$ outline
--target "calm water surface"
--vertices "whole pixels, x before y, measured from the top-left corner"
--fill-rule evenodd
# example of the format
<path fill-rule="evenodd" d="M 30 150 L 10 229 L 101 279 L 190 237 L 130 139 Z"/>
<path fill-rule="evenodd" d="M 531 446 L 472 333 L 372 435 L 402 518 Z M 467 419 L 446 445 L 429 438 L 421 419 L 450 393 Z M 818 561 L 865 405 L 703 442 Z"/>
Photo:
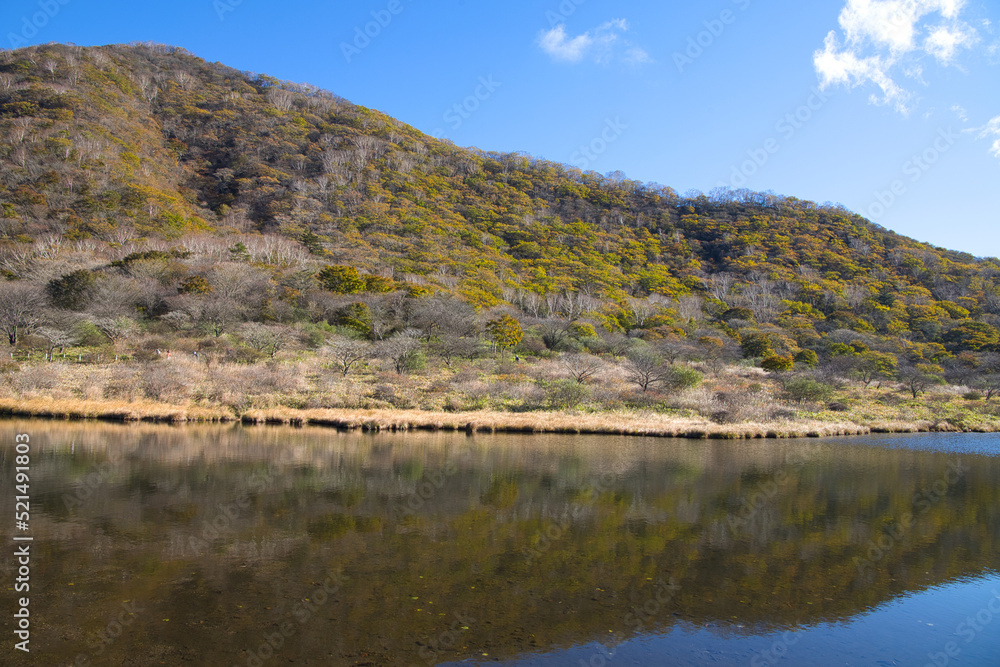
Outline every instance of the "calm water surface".
<path fill-rule="evenodd" d="M 532 665 L 1000 665 L 1000 437 L 968 434 L 738 442 L 602 437 L 429 434 L 345 434 L 323 429 L 225 426 L 169 426 L 6 421 L 0 434 L 2 556 L 2 665 L 429 665 L 442 663 Z M 31 434 L 32 655 L 13 652 L 14 433 Z"/>

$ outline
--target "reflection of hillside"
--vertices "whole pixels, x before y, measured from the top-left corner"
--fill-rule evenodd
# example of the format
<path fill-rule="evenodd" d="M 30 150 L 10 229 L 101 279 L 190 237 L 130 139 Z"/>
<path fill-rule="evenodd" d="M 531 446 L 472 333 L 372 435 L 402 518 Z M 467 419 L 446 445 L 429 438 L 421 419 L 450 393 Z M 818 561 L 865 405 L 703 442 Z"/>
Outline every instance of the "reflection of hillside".
<path fill-rule="evenodd" d="M 734 631 L 847 618 L 906 591 L 1000 567 L 1000 459 L 980 456 L 872 448 L 827 441 L 698 442 L 632 438 L 517 436 L 344 434 L 316 429 L 29 423 L 35 444 L 33 496 L 37 556 L 33 578 L 47 584 L 38 594 L 39 613 L 61 636 L 55 654 L 71 660 L 127 599 L 146 601 L 151 611 L 111 650 L 142 657 L 157 645 L 169 664 L 196 650 L 202 664 L 219 664 L 256 645 L 333 571 L 346 577 L 336 596 L 281 650 L 282 659 L 328 656 L 331 664 L 407 664 L 423 662 L 417 653 L 448 630 L 456 613 L 475 618 L 453 650 L 433 654 L 441 660 L 485 653 L 499 656 L 598 639 L 605 642 L 682 621 Z M 914 508 L 914 497 L 931 489 L 957 459 L 969 469 L 860 575 L 854 558 L 869 558 L 869 542 Z M 84 500 L 75 494 L 95 471 L 108 471 Z M 638 618 L 634 611 L 659 596 L 654 613 Z M 662 586 L 672 577 L 680 587 L 665 599 Z M 757 510 L 744 509 L 760 493 Z M 2 461 L 5 480 L 13 462 Z M 0 512 L 13 511 L 3 497 Z M 246 507 L 234 505 L 246 493 Z"/>

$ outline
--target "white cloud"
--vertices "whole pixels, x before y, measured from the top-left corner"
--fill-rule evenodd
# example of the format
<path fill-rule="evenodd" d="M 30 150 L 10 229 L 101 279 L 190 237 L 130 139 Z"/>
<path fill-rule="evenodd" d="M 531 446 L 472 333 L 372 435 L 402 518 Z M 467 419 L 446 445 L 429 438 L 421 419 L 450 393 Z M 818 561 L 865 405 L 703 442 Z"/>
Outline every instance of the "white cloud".
<path fill-rule="evenodd" d="M 960 27 L 951 27 L 939 26 L 933 29 L 925 41 L 925 50 L 940 61 L 947 64 L 951 63 L 959 49 L 966 48 L 976 41 L 974 34 Z"/>
<path fill-rule="evenodd" d="M 814 64 L 821 77 L 821 89 L 833 85 L 843 85 L 854 87 L 867 83 L 873 83 L 881 89 L 883 96 L 871 95 L 871 101 L 876 104 L 891 104 L 904 114 L 908 109 L 907 104 L 911 95 L 895 83 L 888 73 L 893 64 L 891 60 L 878 56 L 861 57 L 855 52 L 847 50 L 840 51 L 837 47 L 836 35 L 832 30 L 825 39 L 823 52 L 817 51 L 814 55 Z"/>
<path fill-rule="evenodd" d="M 601 64 L 606 64 L 618 59 L 630 65 L 637 65 L 653 62 L 645 50 L 622 36 L 629 28 L 626 19 L 615 19 L 604 23 L 591 30 L 572 37 L 566 31 L 565 26 L 561 24 L 541 33 L 538 38 L 538 44 L 546 54 L 558 61 L 574 63 L 589 59 Z"/>
<path fill-rule="evenodd" d="M 991 154 L 1000 159 L 1000 116 L 996 116 L 989 121 L 986 125 L 980 128 L 976 128 L 977 136 L 981 139 L 992 139 L 994 140 L 990 149 Z"/>
<path fill-rule="evenodd" d="M 560 25 L 540 35 L 539 44 L 543 50 L 555 59 L 573 62 L 579 61 L 593 44 L 593 39 L 586 33 L 571 39 L 568 38 L 563 25 Z"/>
<path fill-rule="evenodd" d="M 951 111 L 955 113 L 958 118 L 963 122 L 968 122 L 968 117 L 966 109 L 960 105 L 956 105 L 951 106 Z"/>
<path fill-rule="evenodd" d="M 824 47 L 814 53 L 814 66 L 820 78 L 821 89 L 837 84 L 852 87 L 874 84 L 881 90 L 881 94 L 872 94 L 871 101 L 876 104 L 893 106 L 902 113 L 908 113 L 912 95 L 895 81 L 894 72 L 899 67 L 904 77 L 920 80 L 923 70 L 918 61 L 928 55 L 943 65 L 951 65 L 960 51 L 972 47 L 978 40 L 978 33 L 959 18 L 967 0 L 848 0 L 838 19 L 843 38 L 835 31 L 829 32 L 824 41 Z"/>
<path fill-rule="evenodd" d="M 623 59 L 626 63 L 634 65 L 644 64 L 652 62 L 652 59 L 646 51 L 640 47 L 636 46 L 633 46 L 626 49 Z"/>

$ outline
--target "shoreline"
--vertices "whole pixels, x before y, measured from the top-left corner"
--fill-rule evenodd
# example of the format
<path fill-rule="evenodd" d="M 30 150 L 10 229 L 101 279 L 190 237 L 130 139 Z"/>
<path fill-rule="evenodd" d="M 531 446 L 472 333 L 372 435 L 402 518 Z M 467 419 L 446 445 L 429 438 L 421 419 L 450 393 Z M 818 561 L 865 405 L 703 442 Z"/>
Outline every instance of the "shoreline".
<path fill-rule="evenodd" d="M 121 402 L 40 398 L 17 399 L 0 397 L 0 416 L 57 420 L 86 420 L 120 422 L 146 422 L 170 424 L 205 423 L 239 423 L 253 425 L 321 426 L 339 430 L 368 432 L 445 431 L 472 433 L 536 433 L 595 435 L 629 435 L 651 437 L 698 439 L 772 439 L 868 435 L 875 433 L 959 432 L 993 433 L 1000 429 L 985 425 L 969 428 L 961 428 L 947 421 L 913 420 L 889 420 L 867 423 L 814 420 L 721 424 L 708 420 L 639 411 L 580 413 L 549 411 L 510 412 L 484 411 L 449 412 L 393 409 L 301 409 L 289 408 L 249 409 L 240 416 L 222 407 L 184 406 L 152 402 Z"/>

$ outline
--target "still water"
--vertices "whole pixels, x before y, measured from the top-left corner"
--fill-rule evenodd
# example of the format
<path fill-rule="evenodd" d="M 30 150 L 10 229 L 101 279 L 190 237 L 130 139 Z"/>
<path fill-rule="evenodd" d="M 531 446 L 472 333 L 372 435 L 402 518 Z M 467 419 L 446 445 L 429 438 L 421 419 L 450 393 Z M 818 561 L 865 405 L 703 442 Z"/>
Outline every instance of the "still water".
<path fill-rule="evenodd" d="M 0 431 L 0 533 L 3 537 L 0 665 L 399 665 L 466 664 L 551 665 L 1000 665 L 1000 436 L 966 434 L 736 442 L 588 436 L 342 433 L 315 428 L 126 425 L 5 420 Z M 31 435 L 31 655 L 14 650 L 14 521 L 14 434 Z"/>

